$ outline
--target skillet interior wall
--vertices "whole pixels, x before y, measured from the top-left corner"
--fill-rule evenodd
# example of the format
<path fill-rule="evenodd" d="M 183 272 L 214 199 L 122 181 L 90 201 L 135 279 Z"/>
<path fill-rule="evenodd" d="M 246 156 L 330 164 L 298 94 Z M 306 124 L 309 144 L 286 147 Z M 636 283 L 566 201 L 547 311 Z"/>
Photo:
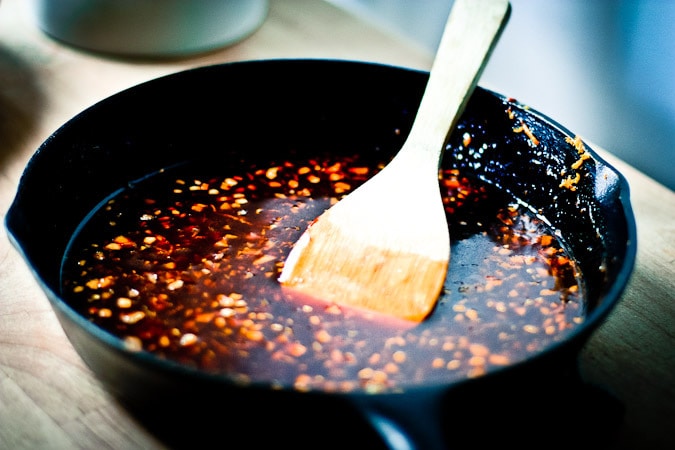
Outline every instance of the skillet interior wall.
<path fill-rule="evenodd" d="M 575 135 L 545 116 L 510 101 L 499 95 L 479 88 L 475 92 L 460 122 L 449 139 L 450 151 L 444 155 L 444 166 L 462 168 L 507 191 L 549 222 L 576 259 L 582 275 L 589 307 L 594 308 L 601 302 L 612 280 L 616 278 L 624 255 L 628 231 L 619 224 L 608 225 L 608 217 L 620 215 L 622 207 L 619 193 L 627 189 L 614 170 L 591 157 L 575 170 L 573 165 L 581 158 L 578 150 L 564 139 Z M 566 187 L 560 184 L 569 176 L 574 177 L 579 173 L 579 182 Z M 462 135 L 468 130 L 473 136 L 471 143 L 465 148 Z M 536 141 L 520 130 L 524 124 L 529 128 Z"/>

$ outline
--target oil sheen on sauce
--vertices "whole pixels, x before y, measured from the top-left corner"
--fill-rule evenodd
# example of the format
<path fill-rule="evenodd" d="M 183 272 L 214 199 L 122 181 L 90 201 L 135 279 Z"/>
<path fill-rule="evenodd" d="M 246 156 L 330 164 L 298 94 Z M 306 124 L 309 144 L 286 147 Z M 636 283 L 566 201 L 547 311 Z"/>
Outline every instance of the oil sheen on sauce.
<path fill-rule="evenodd" d="M 87 319 L 121 339 L 129 350 L 151 352 L 162 358 L 240 381 L 311 390 L 384 392 L 420 383 L 446 383 L 479 376 L 526 359 L 565 339 L 584 319 L 585 312 L 580 274 L 564 247 L 541 219 L 493 186 L 453 170 L 441 170 L 440 181 L 452 239 L 450 268 L 436 308 L 424 322 L 412 324 L 372 313 L 292 297 L 277 281 L 287 255 L 310 221 L 379 170 L 385 163 L 371 164 L 354 157 L 339 156 L 251 165 L 223 176 L 187 168 L 163 171 L 118 192 L 89 216 L 71 242 L 62 267 L 63 297 Z M 415 205 L 402 205 L 400 214 L 414 214 Z"/>

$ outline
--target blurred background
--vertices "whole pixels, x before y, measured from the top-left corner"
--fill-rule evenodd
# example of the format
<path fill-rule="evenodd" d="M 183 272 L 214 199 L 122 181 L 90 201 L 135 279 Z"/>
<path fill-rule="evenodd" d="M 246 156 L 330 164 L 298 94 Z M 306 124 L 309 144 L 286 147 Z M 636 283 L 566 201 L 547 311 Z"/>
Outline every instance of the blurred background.
<path fill-rule="evenodd" d="M 675 191 L 675 0 L 511 0 L 512 8 L 511 18 L 487 66 L 479 84 L 527 104 L 554 119 L 574 133 L 614 154 L 671 189 Z M 453 0 L 328 0 L 334 4 L 350 11 L 381 27 L 398 34 L 431 52 L 435 52 Z"/>

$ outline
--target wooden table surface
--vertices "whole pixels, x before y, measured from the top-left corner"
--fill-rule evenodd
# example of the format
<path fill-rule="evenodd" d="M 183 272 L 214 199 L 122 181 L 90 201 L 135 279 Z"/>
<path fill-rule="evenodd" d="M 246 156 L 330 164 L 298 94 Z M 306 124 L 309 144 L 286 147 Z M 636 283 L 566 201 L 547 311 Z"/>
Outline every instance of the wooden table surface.
<path fill-rule="evenodd" d="M 133 419 L 104 389 L 69 344 L 49 304 L 20 255 L 10 244 L 4 226 L 4 217 L 16 191 L 19 178 L 33 151 L 59 126 L 91 104 L 132 85 L 190 67 L 229 61 L 286 57 L 307 57 L 367 60 L 428 70 L 434 55 L 371 26 L 321 0 L 272 0 L 268 19 L 255 34 L 234 46 L 194 57 L 167 61 L 128 60 L 79 51 L 50 39 L 37 28 L 30 2 L 23 0 L 1 0 L 0 5 L 0 218 L 3 222 L 0 232 L 0 449 L 125 448 L 164 449 L 165 445 Z M 633 275 L 621 301 L 583 349 L 580 365 L 585 378 L 610 390 L 627 408 L 621 431 L 620 448 L 675 449 L 675 193 L 612 156 L 610 150 L 597 150 L 628 178 L 638 230 L 638 255 Z"/>

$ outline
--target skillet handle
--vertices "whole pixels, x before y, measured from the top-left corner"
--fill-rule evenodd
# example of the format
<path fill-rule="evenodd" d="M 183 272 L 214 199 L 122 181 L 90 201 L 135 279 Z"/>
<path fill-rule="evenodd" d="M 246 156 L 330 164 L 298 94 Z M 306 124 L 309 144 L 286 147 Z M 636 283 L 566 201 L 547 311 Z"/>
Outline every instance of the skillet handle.
<path fill-rule="evenodd" d="M 382 438 L 390 450 L 447 450 L 442 425 L 442 410 L 441 406 L 444 398 L 443 391 L 436 389 L 428 389 L 413 393 L 397 394 L 363 394 L 352 398 L 356 406 L 366 419 Z"/>

